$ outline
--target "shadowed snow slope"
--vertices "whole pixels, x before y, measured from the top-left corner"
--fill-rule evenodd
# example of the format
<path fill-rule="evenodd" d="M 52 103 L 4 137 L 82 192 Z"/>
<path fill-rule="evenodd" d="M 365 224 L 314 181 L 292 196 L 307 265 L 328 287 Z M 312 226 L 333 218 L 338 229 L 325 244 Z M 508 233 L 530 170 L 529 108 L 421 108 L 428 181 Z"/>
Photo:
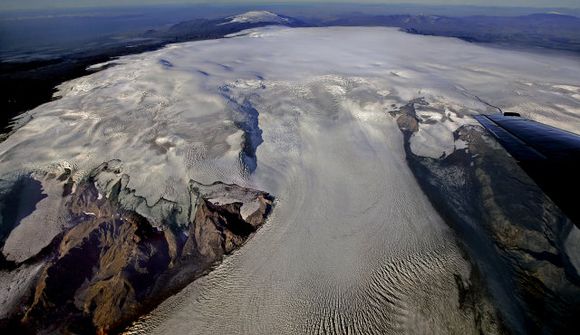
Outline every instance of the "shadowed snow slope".
<path fill-rule="evenodd" d="M 248 31 L 231 38 L 167 46 L 163 50 L 120 58 L 119 65 L 59 86 L 60 99 L 43 105 L 22 117 L 33 117 L 0 145 L 0 170 L 5 176 L 31 170 L 47 170 L 66 164 L 79 175 L 104 161 L 122 159 L 125 173 L 131 176 L 129 187 L 152 204 L 161 198 L 186 203 L 189 178 L 206 184 L 218 180 L 264 190 L 276 196 L 278 202 L 269 222 L 252 240 L 209 275 L 198 280 L 133 326 L 129 333 L 189 334 L 198 333 L 248 334 L 315 333 L 479 333 L 475 315 L 459 307 L 460 295 L 457 280 L 468 281 L 471 267 L 458 250 L 454 236 L 428 202 L 406 165 L 402 136 L 388 111 L 421 97 L 430 104 L 417 108 L 418 125 L 410 146 L 416 155 L 437 158 L 465 148 L 465 143 L 455 142 L 452 134 L 459 126 L 473 122 L 471 114 L 497 111 L 493 105 L 580 133 L 578 89 L 580 72 L 577 59 L 486 48 L 451 39 L 410 35 L 386 28 L 320 28 L 294 29 L 269 27 Z M 498 331 L 491 326 L 485 333 Z"/>

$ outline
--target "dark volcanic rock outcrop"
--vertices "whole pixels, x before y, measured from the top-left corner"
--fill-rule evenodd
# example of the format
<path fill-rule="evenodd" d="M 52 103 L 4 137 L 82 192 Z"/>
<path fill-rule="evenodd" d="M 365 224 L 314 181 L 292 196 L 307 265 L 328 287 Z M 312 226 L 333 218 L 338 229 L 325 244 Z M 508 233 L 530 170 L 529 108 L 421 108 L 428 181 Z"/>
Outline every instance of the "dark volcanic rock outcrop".
<path fill-rule="evenodd" d="M 185 205 L 163 199 L 151 206 L 126 186 L 130 178 L 121 172 L 120 162 L 114 161 L 102 165 L 78 183 L 70 177 L 54 178 L 47 176 L 45 182 L 59 182 L 64 186 L 66 200 L 61 208 L 67 221 L 61 233 L 37 255 L 20 263 L 12 262 L 13 270 L 5 268 L 5 272 L 14 271 L 31 263 L 40 262 L 42 266 L 26 289 L 22 289 L 22 299 L 2 325 L 10 331 L 29 331 L 33 333 L 106 333 L 118 331 L 131 321 L 209 270 L 226 255 L 242 245 L 249 236 L 264 223 L 272 204 L 272 198 L 266 193 L 233 185 L 218 183 L 204 185 L 191 181 L 189 187 L 190 203 Z"/>
<path fill-rule="evenodd" d="M 417 156 L 410 150 L 410 138 L 422 127 L 414 108 L 426 104 L 423 99 L 417 99 L 390 113 L 397 118 L 398 126 L 404 135 L 407 160 L 419 183 L 437 209 L 458 234 L 471 258 L 484 278 L 487 286 L 508 327 L 513 333 L 546 334 L 565 334 L 580 327 L 577 316 L 580 312 L 580 281 L 576 246 L 578 242 L 577 228 L 518 165 L 516 161 L 481 127 L 468 125 L 460 127 L 453 134 L 455 139 L 467 143 L 466 147 L 436 159 Z"/>

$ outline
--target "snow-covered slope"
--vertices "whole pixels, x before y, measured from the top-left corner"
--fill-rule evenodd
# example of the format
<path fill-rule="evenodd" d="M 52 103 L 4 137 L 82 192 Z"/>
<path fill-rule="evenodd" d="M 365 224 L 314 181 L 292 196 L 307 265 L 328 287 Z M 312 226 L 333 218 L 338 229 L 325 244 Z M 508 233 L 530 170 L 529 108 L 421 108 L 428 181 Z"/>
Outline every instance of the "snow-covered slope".
<path fill-rule="evenodd" d="M 228 17 L 227 20 L 230 20 L 225 24 L 232 23 L 275 23 L 282 24 L 289 23 L 289 19 L 268 11 L 250 11 L 245 13 L 233 16 Z"/>
<path fill-rule="evenodd" d="M 410 139 L 410 150 L 430 162 L 461 149 L 466 159 L 472 159 L 464 144 L 453 136 L 457 128 L 472 121 L 470 115 L 497 111 L 481 101 L 540 120 L 545 118 L 572 131 L 579 131 L 580 101 L 574 95 L 580 91 L 580 69 L 575 58 L 482 47 L 454 39 L 413 35 L 386 28 L 292 28 L 270 27 L 249 30 L 237 37 L 169 45 L 157 51 L 122 57 L 115 66 L 60 85 L 58 98 L 20 117 L 30 119 L 0 144 L 0 178 L 7 181 L 31 173 L 80 179 L 102 163 L 116 159 L 122 161 L 123 173 L 130 177 L 127 187 L 144 200 L 143 218 L 152 204 L 169 201 L 188 209 L 192 200 L 189 181 L 211 184 L 217 181 L 263 190 L 275 195 L 278 202 L 268 223 L 247 244 L 216 269 L 164 303 L 131 332 L 152 334 L 239 333 L 259 334 L 352 333 L 415 333 L 428 326 L 431 333 L 476 333 L 471 309 L 460 308 L 460 283 L 467 283 L 472 269 L 456 243 L 456 238 L 429 202 L 408 167 L 402 137 L 392 113 L 413 107 L 415 131 Z M 9 234 L 3 256 L 30 252 L 51 227 L 60 225 L 60 217 L 44 215 L 33 227 L 26 225 L 30 244 L 16 243 L 18 235 Z M 235 20 L 274 20 L 270 14 L 247 14 L 231 18 Z M 44 209 L 62 190 L 43 189 L 47 198 L 34 209 Z M 441 176 L 458 185 L 464 177 L 460 173 Z M 11 273 L 10 283 L 25 276 Z M 489 199 L 496 190 L 486 185 Z"/>

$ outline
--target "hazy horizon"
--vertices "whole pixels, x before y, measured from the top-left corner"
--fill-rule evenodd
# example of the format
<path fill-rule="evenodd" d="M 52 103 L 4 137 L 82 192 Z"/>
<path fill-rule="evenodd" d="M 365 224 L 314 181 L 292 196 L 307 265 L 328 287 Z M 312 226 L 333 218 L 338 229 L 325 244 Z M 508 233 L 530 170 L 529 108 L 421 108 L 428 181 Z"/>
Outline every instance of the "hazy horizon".
<path fill-rule="evenodd" d="M 514 0 L 507 3 L 502 0 L 415 0 L 411 1 L 397 0 L 370 0 L 361 2 L 357 2 L 345 0 L 300 0 L 294 1 L 280 0 L 268 1 L 258 0 L 241 2 L 229 0 L 219 0 L 215 1 L 199 0 L 105 0 L 100 1 L 90 0 L 56 0 L 48 2 L 41 0 L 4 0 L 0 5 L 0 11 L 29 10 L 43 10 L 89 8 L 132 7 L 137 7 L 157 5 L 223 5 L 246 6 L 275 5 L 292 5 L 296 4 L 305 5 L 318 5 L 322 4 L 335 5 L 392 5 L 415 6 L 451 6 L 498 7 L 512 8 L 514 7 L 533 8 L 561 8 L 580 9 L 580 3 L 576 0 L 557 0 L 553 1 L 543 0 Z"/>

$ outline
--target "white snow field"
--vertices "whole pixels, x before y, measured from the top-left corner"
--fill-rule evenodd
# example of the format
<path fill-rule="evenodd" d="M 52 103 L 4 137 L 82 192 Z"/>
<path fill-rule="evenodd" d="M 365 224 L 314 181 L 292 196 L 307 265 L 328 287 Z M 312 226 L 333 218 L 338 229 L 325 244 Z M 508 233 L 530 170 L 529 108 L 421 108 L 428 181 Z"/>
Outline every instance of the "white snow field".
<path fill-rule="evenodd" d="M 422 123 L 410 146 L 417 155 L 436 158 L 465 147 L 465 143 L 455 143 L 450 133 L 463 124 L 474 123 L 471 114 L 497 112 L 491 105 L 580 133 L 578 93 L 580 68 L 577 58 L 484 47 L 448 38 L 416 36 L 385 28 L 267 28 L 247 31 L 224 39 L 171 45 L 160 50 L 121 58 L 115 66 L 59 86 L 60 99 L 41 106 L 23 116 L 25 123 L 0 146 L 0 170 L 5 175 L 34 170 L 49 170 L 70 166 L 78 176 L 106 160 L 120 159 L 130 177 L 130 187 L 153 203 L 161 197 L 185 203 L 189 178 L 207 184 L 218 180 L 271 192 L 277 201 L 268 223 L 245 245 L 214 270 L 169 299 L 127 331 L 131 334 L 164 334 L 447 333 L 475 333 L 473 315 L 459 308 L 455 274 L 467 281 L 471 268 L 458 248 L 455 237 L 430 204 L 406 164 L 402 136 L 389 111 L 422 96 L 432 109 L 417 109 L 418 118 L 434 121 Z M 240 155 L 245 143 L 256 150 L 252 169 Z M 10 255 L 20 252 L 21 247 L 2 251 Z M 6 242 L 7 247 L 19 245 L 10 239 Z M 243 140 L 255 136 L 251 144 Z"/>
<path fill-rule="evenodd" d="M 269 11 L 252 11 L 237 15 L 226 18 L 229 20 L 226 24 L 231 23 L 263 23 L 261 22 L 270 23 L 287 23 L 289 20 Z"/>

